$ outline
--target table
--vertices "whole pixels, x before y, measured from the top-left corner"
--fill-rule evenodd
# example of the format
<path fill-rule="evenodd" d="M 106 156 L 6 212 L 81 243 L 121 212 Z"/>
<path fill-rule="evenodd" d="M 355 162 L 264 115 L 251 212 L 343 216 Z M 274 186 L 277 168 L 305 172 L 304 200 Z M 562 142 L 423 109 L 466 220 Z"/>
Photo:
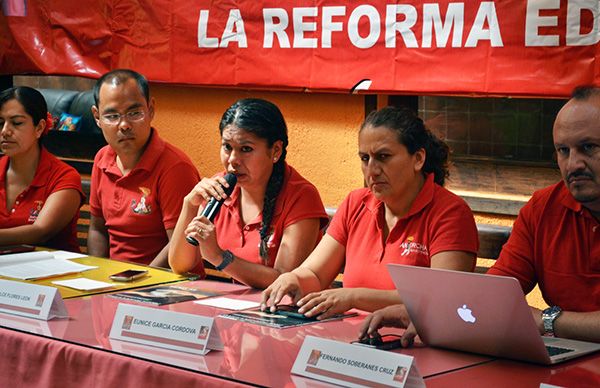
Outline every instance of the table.
<path fill-rule="evenodd" d="M 600 386 L 600 354 L 596 353 L 553 366 L 540 366 L 507 360 L 496 360 L 486 364 L 452 373 L 432 377 L 426 380 L 427 386 L 437 388 L 470 387 L 485 386 L 486 388 L 505 387 L 509 385 L 513 388 L 539 387 L 541 383 L 549 384 L 561 387 L 576 387 L 580 388 Z"/>
<path fill-rule="evenodd" d="M 143 380 L 145 386 L 160 386 L 166 381 L 186 381 L 192 371 L 202 374 L 195 377 L 201 382 L 219 379 L 219 383 L 244 384 L 279 387 L 303 384 L 314 386 L 315 382 L 296 376 L 291 376 L 289 372 L 305 336 L 312 335 L 348 342 L 356 338 L 363 317 L 355 317 L 340 321 L 318 323 L 294 328 L 280 329 L 258 326 L 218 317 L 215 321 L 225 346 L 224 351 L 212 351 L 204 356 L 189 354 L 109 339 L 110 328 L 118 303 L 128 303 L 104 294 L 65 300 L 71 318 L 46 322 L 0 313 L 0 351 L 12 357 L 0 364 L 0 376 L 8 376 L 14 371 L 22 379 L 21 371 L 35 363 L 40 363 L 40 375 L 33 381 L 30 372 L 22 383 L 27 386 L 46 386 L 46 382 L 87 386 L 86 382 L 96 381 L 95 386 L 111 385 L 118 381 L 122 386 L 137 385 Z M 415 356 L 421 375 L 429 376 L 492 360 L 490 358 L 429 348 L 412 348 L 401 352 Z M 217 289 L 224 292 L 233 292 L 230 297 L 258 301 L 260 293 L 244 286 L 220 282 L 198 281 L 184 284 L 190 287 Z M 181 312 L 214 316 L 228 311 L 188 302 L 155 307 Z M 140 359 L 172 367 L 158 368 L 147 376 L 134 369 L 139 366 L 145 371 L 152 364 Z M 0 377 L 0 386 L 10 381 L 2 381 Z"/>
<path fill-rule="evenodd" d="M 289 374 L 305 335 L 311 335 L 347 342 L 355 339 L 363 316 L 349 318 L 342 321 L 325 322 L 287 329 L 275 329 L 217 317 L 215 321 L 225 345 L 224 351 L 212 351 L 205 356 L 201 356 L 109 339 L 108 335 L 118 303 L 130 303 L 104 294 L 65 300 L 71 319 L 44 322 L 0 313 L 0 351 L 7 356 L 0 365 L 0 386 L 12 385 L 29 386 L 138 386 L 143 384 L 145 388 L 162 386 L 229 385 L 255 385 L 275 387 L 305 386 L 310 387 L 322 387 L 326 384 Z M 593 365 L 600 365 L 600 355 L 594 355 L 554 367 L 547 367 L 493 359 L 488 357 L 420 346 L 397 351 L 414 357 L 418 369 L 428 386 L 516 386 L 539 386 L 539 382 L 556 381 L 554 376 L 581 376 L 580 381 L 594 383 L 600 376 L 600 372 Z M 189 287 L 219 289 L 224 292 L 232 292 L 229 297 L 258 301 L 260 293 L 241 285 L 204 281 L 185 283 Z M 155 308 L 211 316 L 222 314 L 228 311 L 190 302 L 184 302 Z M 38 372 L 32 377 L 32 368 Z"/>
<path fill-rule="evenodd" d="M 181 281 L 188 280 L 187 276 L 179 275 L 175 274 L 169 270 L 142 265 L 129 262 L 90 256 L 80 258 L 72 259 L 72 261 L 82 264 L 92 266 L 97 266 L 98 268 L 78 273 L 33 280 L 24 281 L 23 282 L 54 287 L 58 289 L 63 299 L 71 298 L 94 294 L 118 291 L 121 290 Z M 65 280 L 81 277 L 112 283 L 114 287 L 106 289 L 91 291 L 81 291 L 53 284 L 52 281 L 59 280 Z M 110 275 L 128 269 L 135 269 L 148 270 L 148 276 L 129 282 L 116 282 L 109 279 Z M 15 281 L 22 281 L 17 279 L 9 278 L 0 276 L 0 278 Z"/>

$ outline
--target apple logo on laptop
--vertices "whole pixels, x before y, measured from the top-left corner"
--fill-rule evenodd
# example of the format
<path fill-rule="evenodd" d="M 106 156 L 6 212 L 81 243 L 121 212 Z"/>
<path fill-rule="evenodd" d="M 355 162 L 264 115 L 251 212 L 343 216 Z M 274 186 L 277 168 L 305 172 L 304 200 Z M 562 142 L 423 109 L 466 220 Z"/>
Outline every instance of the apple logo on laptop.
<path fill-rule="evenodd" d="M 460 318 L 464 321 L 468 323 L 475 323 L 476 319 L 472 314 L 472 310 L 466 307 L 468 306 L 464 305 L 463 306 L 458 308 L 457 312 Z"/>

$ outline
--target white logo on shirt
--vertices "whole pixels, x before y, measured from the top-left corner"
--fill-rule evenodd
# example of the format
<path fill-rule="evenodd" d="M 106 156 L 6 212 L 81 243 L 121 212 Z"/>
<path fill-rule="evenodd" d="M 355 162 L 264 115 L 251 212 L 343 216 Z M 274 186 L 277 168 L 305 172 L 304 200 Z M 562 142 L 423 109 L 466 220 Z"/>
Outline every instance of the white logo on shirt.
<path fill-rule="evenodd" d="M 151 214 L 152 211 L 151 206 L 146 204 L 146 197 L 150 195 L 151 191 L 145 187 L 139 187 L 139 189 L 142 194 L 140 201 L 136 203 L 135 199 L 133 199 L 130 206 L 133 212 L 137 214 Z"/>
<path fill-rule="evenodd" d="M 421 255 L 429 256 L 428 249 L 426 245 L 414 241 L 414 236 L 409 236 L 406 241 L 402 242 L 400 246 L 403 250 L 400 256 L 406 256 L 412 253 L 423 254 Z"/>

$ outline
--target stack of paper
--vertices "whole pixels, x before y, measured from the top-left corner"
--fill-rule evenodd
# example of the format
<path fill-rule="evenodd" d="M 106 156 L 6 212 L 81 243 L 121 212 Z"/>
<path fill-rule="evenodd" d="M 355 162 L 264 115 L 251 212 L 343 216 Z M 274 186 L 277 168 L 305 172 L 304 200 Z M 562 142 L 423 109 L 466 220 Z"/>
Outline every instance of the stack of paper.
<path fill-rule="evenodd" d="M 194 302 L 194 303 L 225 309 L 239 311 L 259 307 L 260 303 L 259 302 L 244 300 L 236 299 L 225 297 L 219 297 L 201 300 Z"/>
<path fill-rule="evenodd" d="M 41 251 L 2 255 L 0 257 L 0 276 L 9 277 L 24 280 L 34 279 L 66 274 L 75 273 L 97 268 L 98 267 L 84 265 L 70 261 L 69 259 L 83 256 L 79 254 L 70 254 L 70 252 L 58 251 L 55 252 Z"/>
<path fill-rule="evenodd" d="M 91 291 L 108 288 L 114 287 L 113 283 L 109 283 L 85 278 L 75 278 L 77 279 L 60 280 L 54 281 L 51 283 L 61 286 L 83 291 Z"/>

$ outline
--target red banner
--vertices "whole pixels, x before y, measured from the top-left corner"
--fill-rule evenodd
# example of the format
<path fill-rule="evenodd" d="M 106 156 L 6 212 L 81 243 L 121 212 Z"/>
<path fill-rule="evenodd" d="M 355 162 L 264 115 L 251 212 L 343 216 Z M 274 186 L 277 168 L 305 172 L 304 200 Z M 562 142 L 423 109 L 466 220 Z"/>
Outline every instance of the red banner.
<path fill-rule="evenodd" d="M 600 2 L 596 0 L 533 0 L 461 1 L 434 0 L 426 3 L 419 1 L 363 1 L 121 0 L 0 0 L 0 74 L 60 74 L 95 77 L 111 69 L 123 67 L 136 69 L 153 81 L 195 85 L 348 92 L 362 90 L 378 93 L 536 96 L 565 97 L 577 85 L 599 82 L 598 50 L 600 38 Z"/>

